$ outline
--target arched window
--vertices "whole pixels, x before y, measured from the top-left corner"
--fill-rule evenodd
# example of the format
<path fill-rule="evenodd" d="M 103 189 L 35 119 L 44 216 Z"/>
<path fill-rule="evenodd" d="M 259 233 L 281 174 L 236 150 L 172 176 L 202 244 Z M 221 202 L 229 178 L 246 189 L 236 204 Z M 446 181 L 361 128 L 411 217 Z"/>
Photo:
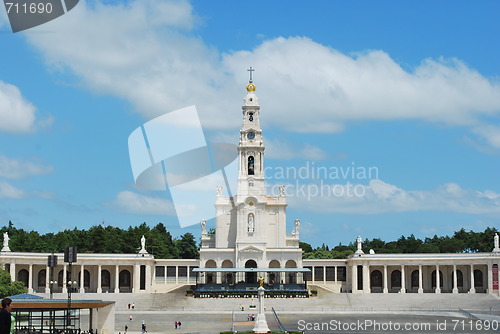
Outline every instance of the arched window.
<path fill-rule="evenodd" d="M 457 288 L 463 288 L 463 274 L 461 270 L 457 270 Z M 452 271 L 452 287 L 454 287 L 454 275 Z"/>
<path fill-rule="evenodd" d="M 414 270 L 411 274 L 411 288 L 418 288 L 419 286 L 419 272 L 418 270 Z"/>
<path fill-rule="evenodd" d="M 127 270 L 121 270 L 119 274 L 119 287 L 122 288 L 130 288 L 131 286 L 131 275 L 129 271 Z"/>
<path fill-rule="evenodd" d="M 88 270 L 84 270 L 84 288 L 90 288 L 90 272 Z"/>
<path fill-rule="evenodd" d="M 101 273 L 101 286 L 104 288 L 109 288 L 110 286 L 110 272 L 107 270 L 102 270 Z"/>
<path fill-rule="evenodd" d="M 381 288 L 382 286 L 382 274 L 379 270 L 375 270 L 371 272 L 370 276 L 371 288 Z"/>
<path fill-rule="evenodd" d="M 46 271 L 47 270 L 43 269 L 39 271 L 37 280 L 37 284 L 39 288 L 44 287 L 45 287 L 46 283 Z"/>
<path fill-rule="evenodd" d="M 474 287 L 477 288 L 482 288 L 483 286 L 483 273 L 481 270 L 475 269 L 474 272 Z"/>
<path fill-rule="evenodd" d="M 249 121 L 252 122 L 253 122 L 253 112 L 250 112 L 249 115 Z"/>
<path fill-rule="evenodd" d="M 252 156 L 251 155 L 248 159 L 248 175 L 254 175 L 254 157 Z"/>
<path fill-rule="evenodd" d="M 18 272 L 18 281 L 22 282 L 24 286 L 24 287 L 28 287 L 28 282 L 29 274 L 27 270 L 25 269 L 23 269 Z"/>
<path fill-rule="evenodd" d="M 401 288 L 401 271 L 399 270 L 394 270 L 391 274 L 391 287 L 394 288 Z"/>

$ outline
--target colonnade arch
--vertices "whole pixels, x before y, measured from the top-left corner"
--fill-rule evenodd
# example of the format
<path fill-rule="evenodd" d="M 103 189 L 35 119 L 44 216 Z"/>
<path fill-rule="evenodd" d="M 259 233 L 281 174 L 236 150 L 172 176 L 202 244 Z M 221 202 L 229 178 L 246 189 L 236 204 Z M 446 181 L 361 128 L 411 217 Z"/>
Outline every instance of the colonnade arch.
<path fill-rule="evenodd" d="M 359 270 L 353 271 L 357 277 L 350 277 L 350 282 L 357 280 L 356 291 L 366 293 L 380 292 L 427 293 L 438 293 L 442 292 L 455 293 L 483 293 L 488 292 L 486 278 L 489 277 L 485 274 L 489 268 L 485 265 L 376 265 L 370 266 L 365 264 L 355 266 Z M 366 284 L 364 279 L 360 280 L 361 272 L 366 272 Z M 439 278 L 436 277 L 436 267 L 439 267 Z M 436 282 L 439 282 L 439 286 L 436 286 Z"/>

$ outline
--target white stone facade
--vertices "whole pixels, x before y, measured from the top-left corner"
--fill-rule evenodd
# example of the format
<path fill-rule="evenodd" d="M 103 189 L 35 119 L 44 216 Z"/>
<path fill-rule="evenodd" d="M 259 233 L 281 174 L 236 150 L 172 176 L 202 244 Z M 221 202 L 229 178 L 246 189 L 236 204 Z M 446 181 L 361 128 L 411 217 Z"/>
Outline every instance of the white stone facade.
<path fill-rule="evenodd" d="M 296 234 L 287 235 L 286 226 L 286 198 L 283 192 L 277 197 L 267 197 L 265 190 L 264 159 L 265 146 L 260 125 L 260 109 L 259 100 L 255 93 L 255 86 L 251 81 L 247 86 L 247 91 L 242 109 L 243 118 L 238 148 L 238 186 L 236 196 L 226 197 L 222 195 L 219 186 L 215 203 L 216 217 L 216 234 L 202 233 L 202 244 L 200 252 L 200 268 L 302 268 L 302 251 L 299 247 L 298 229 Z M 219 275 L 213 283 L 223 283 L 224 278 Z M 241 273 L 242 277 L 237 277 L 236 281 L 246 280 Z"/>

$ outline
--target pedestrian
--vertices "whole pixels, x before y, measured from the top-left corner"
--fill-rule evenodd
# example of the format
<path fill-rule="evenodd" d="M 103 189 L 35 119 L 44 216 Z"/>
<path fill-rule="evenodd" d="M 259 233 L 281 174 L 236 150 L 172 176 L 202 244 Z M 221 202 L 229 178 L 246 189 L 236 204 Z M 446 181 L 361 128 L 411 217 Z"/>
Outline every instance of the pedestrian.
<path fill-rule="evenodd" d="M 131 303 L 133 304 L 131 306 L 133 311 L 135 308 L 135 303 Z"/>
<path fill-rule="evenodd" d="M 123 332 L 127 333 L 128 329 L 128 325 L 125 325 L 125 331 Z"/>
<path fill-rule="evenodd" d="M 181 329 L 181 321 L 178 321 L 178 329 Z"/>
<path fill-rule="evenodd" d="M 12 309 L 12 300 L 9 298 L 4 298 L 1 302 L 2 308 L 0 311 L 0 334 L 10 334 L 11 332 L 11 328 L 15 323 L 15 321 L 12 321 L 11 311 Z"/>
<path fill-rule="evenodd" d="M 141 328 L 142 334 L 144 334 L 148 331 L 146 331 L 146 326 L 144 322 L 143 322 L 141 326 Z"/>
<path fill-rule="evenodd" d="M 129 320 L 131 323 L 133 318 L 131 314 L 129 317 Z"/>
<path fill-rule="evenodd" d="M 128 304 L 128 309 L 130 309 L 131 308 L 131 304 L 129 302 Z"/>
<path fill-rule="evenodd" d="M 174 328 L 177 329 L 178 327 L 178 323 L 176 320 L 174 323 Z"/>

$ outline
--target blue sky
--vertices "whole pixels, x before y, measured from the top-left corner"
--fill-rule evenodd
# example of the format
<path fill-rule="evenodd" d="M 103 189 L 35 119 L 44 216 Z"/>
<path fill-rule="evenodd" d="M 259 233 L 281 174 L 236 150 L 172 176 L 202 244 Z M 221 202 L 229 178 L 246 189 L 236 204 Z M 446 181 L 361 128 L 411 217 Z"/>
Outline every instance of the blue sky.
<path fill-rule="evenodd" d="M 268 1 L 81 1 L 74 9 L 54 21 L 13 35 L 2 7 L 0 13 L 0 225 L 12 220 L 15 226 L 44 233 L 70 228 L 85 228 L 102 223 L 123 228 L 145 222 L 152 226 L 162 221 L 175 236 L 188 232 L 200 234 L 199 225 L 180 229 L 166 192 L 139 190 L 134 183 L 127 147 L 128 136 L 145 122 L 173 110 L 196 104 L 208 140 L 237 143 L 241 124 L 241 106 L 248 78 L 247 67 L 255 67 L 254 77 L 261 106 L 261 122 L 266 148 L 266 164 L 272 176 L 282 168 L 320 167 L 330 171 L 356 167 L 358 171 L 375 166 L 378 178 L 292 178 L 268 180 L 270 185 L 288 184 L 288 224 L 290 232 L 295 218 L 302 219 L 301 239 L 314 245 L 353 242 L 357 236 L 390 240 L 412 233 L 419 237 L 450 234 L 461 228 L 481 230 L 488 226 L 498 227 L 500 216 L 500 80 L 499 1 L 316 1 L 312 2 Z M 337 191 L 336 195 L 310 193 L 323 184 Z M 348 187 L 355 187 L 362 196 L 347 196 Z M 298 191 L 302 185 L 309 193 Z"/>

